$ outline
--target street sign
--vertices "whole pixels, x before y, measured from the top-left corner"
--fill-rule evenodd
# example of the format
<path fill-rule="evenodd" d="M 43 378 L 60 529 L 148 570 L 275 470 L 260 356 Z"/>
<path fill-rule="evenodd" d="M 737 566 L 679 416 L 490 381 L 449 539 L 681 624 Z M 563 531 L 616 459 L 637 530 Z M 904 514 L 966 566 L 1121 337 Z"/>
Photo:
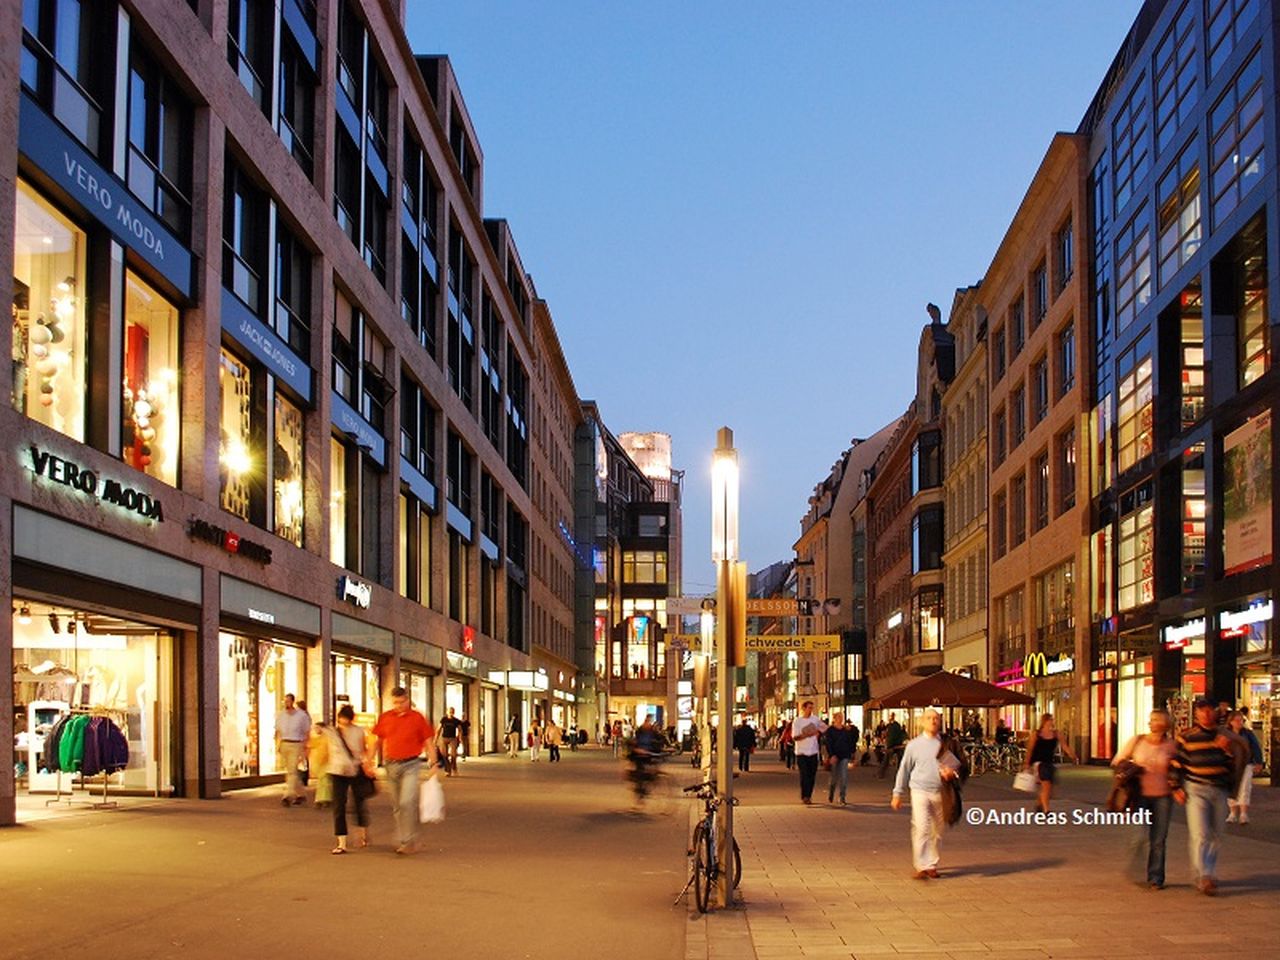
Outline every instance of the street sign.
<path fill-rule="evenodd" d="M 666 600 L 666 611 L 669 616 L 699 616 L 702 611 L 703 597 L 673 597 Z"/>
<path fill-rule="evenodd" d="M 746 602 L 746 615 L 751 616 L 768 616 L 787 617 L 800 616 L 798 600 L 791 598 L 748 598 Z"/>
<path fill-rule="evenodd" d="M 746 650 L 758 652 L 820 651 L 837 652 L 841 651 L 841 637 L 836 633 L 826 635 L 765 635 L 747 636 L 746 641 Z"/>
<path fill-rule="evenodd" d="M 666 638 L 666 642 L 670 648 L 677 649 L 688 650 L 694 652 L 701 652 L 702 644 L 702 640 L 700 634 L 669 634 Z"/>

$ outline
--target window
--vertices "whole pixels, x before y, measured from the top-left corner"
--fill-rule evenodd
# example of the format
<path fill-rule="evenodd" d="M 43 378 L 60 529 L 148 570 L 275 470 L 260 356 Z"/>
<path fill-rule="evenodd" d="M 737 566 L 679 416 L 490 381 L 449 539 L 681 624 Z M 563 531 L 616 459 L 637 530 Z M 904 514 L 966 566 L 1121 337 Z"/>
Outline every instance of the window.
<path fill-rule="evenodd" d="M 448 615 L 452 620 L 467 624 L 469 615 L 468 605 L 469 595 L 469 547 L 456 530 L 449 529 L 448 534 Z"/>
<path fill-rule="evenodd" d="M 1032 330 L 1036 329 L 1047 315 L 1049 303 L 1049 294 L 1048 275 L 1046 266 L 1043 262 L 1034 269 L 1032 276 L 1033 315 L 1032 320 Z"/>
<path fill-rule="evenodd" d="M 1074 386 L 1076 364 L 1074 323 L 1070 322 L 1058 333 L 1057 370 L 1058 398 L 1064 397 Z"/>
<path fill-rule="evenodd" d="M 342 230 L 359 247 L 361 170 L 362 166 L 359 147 L 346 132 L 342 125 L 338 125 L 335 134 L 335 169 L 334 186 L 335 216 Z"/>
<path fill-rule="evenodd" d="M 1181 590 L 1187 592 L 1196 590 L 1204 585 L 1206 569 L 1206 518 L 1204 444 L 1196 444 L 1183 455 L 1181 478 L 1182 482 L 1181 513 Z"/>
<path fill-rule="evenodd" d="M 915 645 L 915 652 L 938 651 L 942 649 L 943 639 L 943 587 L 926 587 L 912 598 L 912 622 Z"/>
<path fill-rule="evenodd" d="M 1050 401 L 1048 363 L 1047 357 L 1042 355 L 1033 365 L 1031 376 L 1033 411 L 1034 422 L 1039 423 L 1047 417 Z"/>
<path fill-rule="evenodd" d="M 992 430 L 993 446 L 993 462 L 997 466 L 1004 462 L 1007 456 L 1006 441 L 1006 414 L 1002 407 L 994 414 Z"/>
<path fill-rule="evenodd" d="M 85 401 L 87 382 L 86 326 L 87 320 L 85 291 L 87 235 L 24 182 L 18 179 L 16 194 L 12 333 L 13 405 L 20 413 L 80 442 L 85 439 Z"/>
<path fill-rule="evenodd" d="M 527 486 L 528 443 L 526 414 L 528 390 L 528 376 L 514 349 L 509 343 L 507 353 L 508 382 L 506 400 L 507 419 L 506 440 L 506 461 L 509 469 L 522 486 Z"/>
<path fill-rule="evenodd" d="M 1232 269 L 1236 318 L 1238 386 L 1243 388 L 1256 381 L 1269 370 L 1271 353 L 1269 323 L 1265 224 L 1261 214 L 1245 228 L 1238 240 L 1233 258 Z"/>
<path fill-rule="evenodd" d="M 942 482 L 941 451 L 942 443 L 941 434 L 936 431 L 929 431 L 918 436 L 912 447 L 912 496 L 922 490 L 938 487 Z"/>
<path fill-rule="evenodd" d="M 1032 526 L 1033 532 L 1039 531 L 1048 525 L 1050 514 L 1050 494 L 1049 453 L 1043 450 L 1033 461 L 1032 484 Z"/>
<path fill-rule="evenodd" d="M 310 357 L 311 327 L 311 310 L 312 255 L 291 230 L 276 218 L 276 261 L 274 326 L 276 331 L 295 353 L 304 358 Z"/>
<path fill-rule="evenodd" d="M 347 446 L 335 437 L 330 437 L 330 483 L 329 528 L 330 562 L 342 567 L 349 567 L 347 552 L 348 504 L 347 459 Z"/>
<path fill-rule="evenodd" d="M 1153 407 L 1151 339 L 1150 332 L 1146 330 L 1118 360 L 1119 383 L 1117 428 L 1118 432 L 1118 469 L 1122 473 L 1153 451 Z"/>
<path fill-rule="evenodd" d="M 180 356 L 178 310 L 166 298 L 131 271 L 125 271 L 125 323 L 122 390 L 122 456 L 126 463 L 165 483 L 177 485 L 181 420 L 179 378 Z"/>
<path fill-rule="evenodd" d="M 1122 211 L 1147 172 L 1150 157 L 1148 139 L 1147 86 L 1145 76 L 1139 72 L 1128 98 L 1117 112 L 1113 125 L 1113 173 L 1115 188 L 1115 211 Z"/>
<path fill-rule="evenodd" d="M 1004 376 L 1006 368 L 1005 329 L 1002 327 L 993 332 L 991 349 L 992 355 L 992 384 L 998 382 Z"/>
<path fill-rule="evenodd" d="M 126 178 L 130 191 L 180 238 L 186 241 L 190 235 L 192 171 L 192 109 L 189 102 L 147 54 L 135 43 L 131 49 L 128 98 L 128 145 L 126 157 Z"/>
<path fill-rule="evenodd" d="M 503 369 L 501 352 L 505 336 L 493 299 L 487 290 L 483 291 L 481 317 L 482 337 L 480 356 L 481 423 L 486 435 L 495 449 L 502 449 L 502 403 Z"/>
<path fill-rule="evenodd" d="M 623 551 L 623 583 L 632 584 L 667 584 L 667 551 Z"/>
<path fill-rule="evenodd" d="M 272 467 L 274 494 L 274 533 L 298 547 L 303 546 L 304 516 L 304 426 L 302 410 L 277 391 L 275 399 L 274 436 Z"/>
<path fill-rule="evenodd" d="M 1263 109 L 1264 97 L 1263 74 L 1260 55 L 1255 53 L 1213 109 L 1210 118 L 1210 163 L 1211 167 L 1210 194 L 1213 226 L 1217 228 L 1237 207 L 1241 199 L 1255 183 L 1259 182 L 1266 167 L 1264 137 Z"/>
<path fill-rule="evenodd" d="M 1009 325 L 1011 349 L 1011 356 L 1015 357 L 1019 355 L 1025 345 L 1026 339 L 1025 305 L 1023 298 L 1019 297 L 1012 306 L 1009 319 Z"/>
<path fill-rule="evenodd" d="M 1110 617 L 1113 613 L 1113 592 L 1115 581 L 1113 566 L 1113 546 L 1114 540 L 1112 527 L 1108 525 L 1092 534 L 1090 540 L 1090 554 L 1092 594 L 1090 604 L 1091 615 L 1096 620 Z"/>
<path fill-rule="evenodd" d="M 475 262 L 470 256 L 461 232 L 455 228 L 451 231 L 448 273 L 449 293 L 448 334 L 448 369 L 450 385 L 468 409 L 472 409 L 475 348 L 475 333 L 472 318 L 473 285 L 476 270 Z"/>
<path fill-rule="evenodd" d="M 1073 221 L 1069 218 L 1057 232 L 1054 239 L 1055 261 L 1056 292 L 1060 293 L 1068 284 L 1074 274 L 1074 240 Z"/>
<path fill-rule="evenodd" d="M 1011 548 L 1015 548 L 1024 542 L 1026 538 L 1026 515 L 1027 511 L 1026 490 L 1026 474 L 1020 473 L 1011 480 L 1010 487 L 1009 504 L 1010 544 Z"/>
<path fill-rule="evenodd" d="M 1258 10 L 1257 0 L 1208 0 L 1206 27 L 1209 76 L 1213 77 L 1226 62 L 1245 31 L 1256 18 Z"/>
<path fill-rule="evenodd" d="M 1186 2 L 1154 53 L 1153 68 L 1155 91 L 1156 152 L 1162 151 L 1170 143 L 1181 124 L 1187 120 L 1198 99 L 1198 31 L 1196 27 L 1195 2 Z"/>
<path fill-rule="evenodd" d="M 261 480 L 265 466 L 263 453 L 264 445 L 260 431 L 255 428 L 255 385 L 250 366 L 223 348 L 221 355 L 219 374 L 221 401 L 219 458 L 220 502 L 223 509 L 250 522 L 261 522 Z"/>
<path fill-rule="evenodd" d="M 914 515 L 912 522 L 912 571 L 913 575 L 926 570 L 940 569 L 942 564 L 941 558 L 943 549 L 943 507 L 936 505 L 923 508 Z"/>
<path fill-rule="evenodd" d="M 1068 560 L 1034 579 L 1036 631 L 1036 638 L 1042 650 L 1048 648 L 1055 656 L 1062 644 L 1072 645 L 1074 624 L 1074 560 Z"/>
<path fill-rule="evenodd" d="M 1058 483 L 1058 516 L 1063 514 L 1074 508 L 1076 501 L 1077 456 L 1075 427 L 1071 427 L 1055 439 L 1056 472 Z"/>
<path fill-rule="evenodd" d="M 1026 392 L 1024 384 L 1018 383 L 1011 392 L 1009 401 L 1011 438 L 1010 439 L 1010 450 L 1015 449 L 1024 439 L 1026 431 Z"/>
<path fill-rule="evenodd" d="M 315 134 L 314 103 L 318 79 L 287 30 L 281 30 L 278 77 L 278 116 L 277 131 L 286 148 L 309 178 L 313 171 L 313 147 Z"/>
<path fill-rule="evenodd" d="M 992 534 L 994 559 L 1000 559 L 1007 551 L 1007 495 L 1002 489 L 994 495 L 992 503 Z"/>
<path fill-rule="evenodd" d="M 1090 414 L 1090 430 L 1089 441 L 1091 445 L 1093 459 L 1091 463 L 1092 495 L 1098 496 L 1111 485 L 1114 464 L 1112 458 L 1115 442 L 1112 430 L 1114 419 L 1112 407 L 1112 394 L 1104 392 Z"/>
<path fill-rule="evenodd" d="M 480 473 L 480 530 L 496 547 L 500 542 L 500 529 L 503 507 L 503 498 L 502 489 L 489 472 L 482 469 Z"/>
<path fill-rule="evenodd" d="M 367 174 L 365 178 L 366 184 L 364 196 L 364 230 L 363 259 L 380 283 L 386 283 L 387 234 L 387 225 L 389 213 L 389 202 L 379 185 L 378 180 L 371 174 Z"/>
<path fill-rule="evenodd" d="M 1129 222 L 1119 231 L 1116 244 L 1116 281 L 1115 328 L 1117 334 L 1127 328 L 1136 318 L 1138 311 L 1149 301 L 1151 294 L 1151 243 L 1147 209 L 1144 204 Z"/>
<path fill-rule="evenodd" d="M 95 156 L 100 154 L 102 104 L 109 101 L 109 94 L 104 91 L 106 77 L 113 76 L 114 64 L 106 65 L 107 51 L 114 46 L 100 42 L 106 31 L 115 32 L 115 12 L 110 6 L 89 0 L 25 0 L 22 4 L 24 32 L 20 68 L 22 82 L 40 104 Z"/>
<path fill-rule="evenodd" d="M 264 280 L 268 272 L 266 240 L 268 232 L 269 202 L 266 194 L 249 181 L 229 155 L 226 164 L 224 210 L 223 284 L 259 318 L 266 316 Z"/>
<path fill-rule="evenodd" d="M 437 414 L 423 390 L 407 373 L 402 371 L 400 395 L 401 423 L 400 447 L 401 457 L 433 484 L 437 483 L 436 470 L 436 422 Z"/>
<path fill-rule="evenodd" d="M 431 606 L 431 530 L 432 516 L 424 504 L 405 490 L 399 495 L 399 548 L 398 593 L 425 606 Z"/>
<path fill-rule="evenodd" d="M 270 112 L 269 88 L 272 72 L 274 32 L 274 5 L 263 0 L 231 0 L 228 12 L 228 61 L 243 86 L 265 114 Z"/>
<path fill-rule="evenodd" d="M 1204 333 L 1202 310 L 1202 296 L 1198 280 L 1181 292 L 1178 302 L 1178 317 L 1180 340 L 1181 370 L 1180 382 L 1181 394 L 1181 427 L 1184 431 L 1200 421 L 1204 416 L 1206 395 Z"/>
<path fill-rule="evenodd" d="M 1196 146 L 1193 141 L 1160 180 L 1157 188 L 1159 281 L 1162 286 L 1198 251 L 1201 240 L 1200 185 L 1199 167 L 1196 158 Z"/>
<path fill-rule="evenodd" d="M 434 357 L 437 349 L 438 323 L 438 267 L 436 259 L 435 228 L 438 190 L 434 185 L 420 145 L 406 127 L 403 139 L 403 174 L 401 183 L 402 227 L 405 233 L 402 244 L 402 265 L 401 314 L 421 345 Z"/>
<path fill-rule="evenodd" d="M 1127 610 L 1154 601 L 1154 514 L 1150 486 L 1128 493 L 1122 500 L 1122 512 L 1127 504 L 1131 509 L 1123 514 L 1119 523 L 1118 550 L 1118 606 L 1120 610 Z"/>
<path fill-rule="evenodd" d="M 332 336 L 333 372 L 333 389 L 349 404 L 381 435 L 385 427 L 385 409 L 395 391 L 386 377 L 385 370 L 387 348 L 366 315 L 352 305 L 341 291 L 335 291 L 335 315 Z"/>
<path fill-rule="evenodd" d="M 467 517 L 472 517 L 472 477 L 474 456 L 464 445 L 460 436 L 449 430 L 446 470 L 447 474 L 446 493 L 447 499 Z"/>

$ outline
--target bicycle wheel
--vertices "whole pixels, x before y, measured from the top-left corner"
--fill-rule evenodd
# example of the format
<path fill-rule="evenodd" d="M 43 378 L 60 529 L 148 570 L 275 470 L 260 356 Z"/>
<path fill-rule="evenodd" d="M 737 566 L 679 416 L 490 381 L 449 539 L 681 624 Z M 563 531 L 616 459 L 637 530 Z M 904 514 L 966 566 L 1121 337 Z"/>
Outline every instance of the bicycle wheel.
<path fill-rule="evenodd" d="M 739 885 L 741 880 L 742 872 L 741 852 L 735 837 L 733 841 L 733 887 L 736 889 Z"/>
<path fill-rule="evenodd" d="M 701 822 L 695 827 L 694 840 L 694 884 L 695 900 L 698 911 L 705 914 L 708 909 L 712 885 L 714 881 L 714 853 L 711 835 L 705 822 Z"/>

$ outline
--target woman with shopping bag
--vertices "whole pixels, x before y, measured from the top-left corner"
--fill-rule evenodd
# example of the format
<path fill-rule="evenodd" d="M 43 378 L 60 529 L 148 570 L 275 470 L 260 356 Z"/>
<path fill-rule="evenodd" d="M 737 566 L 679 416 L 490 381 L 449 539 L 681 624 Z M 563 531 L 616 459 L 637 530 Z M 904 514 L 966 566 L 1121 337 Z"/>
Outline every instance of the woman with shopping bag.
<path fill-rule="evenodd" d="M 1023 773 L 1033 772 L 1038 781 L 1039 795 L 1036 806 L 1037 811 L 1048 813 L 1053 786 L 1056 781 L 1056 754 L 1059 746 L 1073 763 L 1079 762 L 1076 756 L 1067 743 L 1058 739 L 1053 715 L 1046 713 L 1041 716 L 1039 728 L 1032 736 L 1028 748 Z M 1015 787 L 1019 786 L 1015 780 Z"/>

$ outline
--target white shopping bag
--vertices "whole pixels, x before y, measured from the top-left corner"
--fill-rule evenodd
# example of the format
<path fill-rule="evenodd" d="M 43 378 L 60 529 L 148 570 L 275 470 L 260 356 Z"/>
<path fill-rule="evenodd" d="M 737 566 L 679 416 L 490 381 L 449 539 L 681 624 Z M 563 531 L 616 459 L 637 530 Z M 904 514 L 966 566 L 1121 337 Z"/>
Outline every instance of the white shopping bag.
<path fill-rule="evenodd" d="M 1023 770 L 1016 775 L 1013 784 L 1014 789 L 1024 792 L 1035 792 L 1038 788 L 1038 782 L 1036 774 L 1031 770 Z"/>
<path fill-rule="evenodd" d="M 431 776 L 424 780 L 420 785 L 419 809 L 420 821 L 424 823 L 430 823 L 443 821 L 445 817 L 445 798 L 443 788 L 438 776 Z"/>

